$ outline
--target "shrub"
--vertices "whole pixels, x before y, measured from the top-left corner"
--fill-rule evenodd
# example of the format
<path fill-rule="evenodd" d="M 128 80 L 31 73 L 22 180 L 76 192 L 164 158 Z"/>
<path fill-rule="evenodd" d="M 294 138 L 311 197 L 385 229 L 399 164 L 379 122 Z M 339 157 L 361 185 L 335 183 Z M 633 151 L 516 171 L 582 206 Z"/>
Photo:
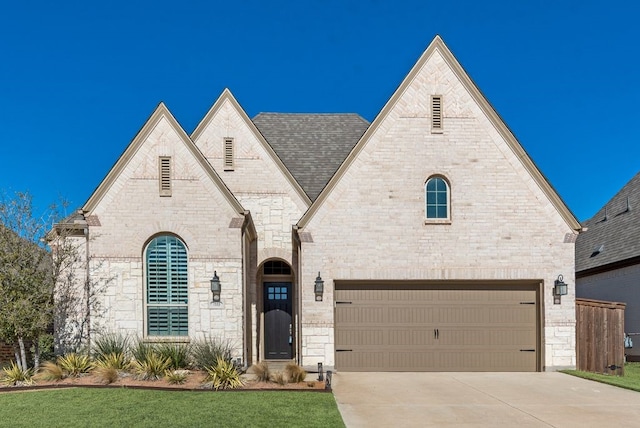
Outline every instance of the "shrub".
<path fill-rule="evenodd" d="M 52 361 L 47 361 L 42 364 L 38 373 L 33 377 L 37 380 L 50 381 L 57 381 L 61 380 L 65 377 L 63 370 L 59 365 Z"/>
<path fill-rule="evenodd" d="M 38 344 L 40 355 L 40 361 L 44 361 L 51 360 L 55 359 L 54 346 L 54 338 L 52 334 L 44 334 L 38 337 Z M 35 356 L 35 347 L 33 344 L 30 349 L 32 356 Z"/>
<path fill-rule="evenodd" d="M 125 360 L 124 354 L 119 353 L 111 353 L 100 356 L 95 363 L 95 367 L 100 368 L 120 370 L 127 370 L 129 366 L 129 362 Z"/>
<path fill-rule="evenodd" d="M 293 362 L 286 365 L 285 369 L 285 373 L 289 383 L 296 383 L 303 382 L 307 376 L 307 372 L 303 368 Z"/>
<path fill-rule="evenodd" d="M 205 382 L 211 382 L 213 389 L 217 390 L 224 389 L 233 389 L 241 387 L 244 383 L 240 376 L 240 375 L 233 362 L 225 360 L 221 357 L 217 358 L 215 366 L 205 367 L 207 374 L 205 378 Z"/>
<path fill-rule="evenodd" d="M 128 352 L 129 344 L 129 337 L 118 333 L 107 333 L 98 337 L 95 341 L 93 348 L 93 352 L 94 358 L 98 360 L 103 359 L 108 355 L 121 355 L 123 360 L 125 360 Z"/>
<path fill-rule="evenodd" d="M 271 374 L 268 365 L 266 361 L 263 361 L 259 363 L 252 366 L 252 370 L 255 376 L 257 381 L 264 382 L 269 382 L 271 379 Z"/>
<path fill-rule="evenodd" d="M 116 381 L 119 377 L 119 371 L 115 367 L 107 366 L 98 366 L 93 371 L 96 375 L 100 381 L 106 384 L 110 384 Z"/>
<path fill-rule="evenodd" d="M 165 373 L 165 377 L 167 381 L 171 384 L 183 384 L 186 380 L 189 373 L 187 370 L 169 370 Z"/>
<path fill-rule="evenodd" d="M 284 373 L 280 371 L 273 373 L 271 380 L 274 382 L 279 384 L 280 385 L 285 385 L 287 382 L 287 380 Z"/>
<path fill-rule="evenodd" d="M 32 373 L 30 369 L 22 370 L 16 363 L 12 361 L 10 366 L 3 368 L 3 374 L 0 380 L 3 384 L 11 386 L 18 385 L 16 386 L 24 385 L 28 385 L 33 383 L 32 377 Z"/>
<path fill-rule="evenodd" d="M 168 358 L 170 360 L 170 364 L 169 368 L 173 370 L 185 369 L 189 363 L 189 356 L 190 352 L 189 345 L 185 344 L 169 343 L 163 343 L 158 346 L 156 350 L 159 355 L 164 358 Z"/>
<path fill-rule="evenodd" d="M 152 355 L 156 353 L 154 344 L 142 341 L 143 340 L 138 339 L 134 346 L 131 348 L 131 352 L 135 360 L 141 362 L 145 361 Z"/>
<path fill-rule="evenodd" d="M 194 342 L 191 347 L 192 364 L 194 368 L 200 369 L 204 369 L 208 367 L 214 367 L 219 359 L 228 362 L 232 362 L 232 352 L 233 348 L 230 341 L 212 338 L 206 338 Z"/>
<path fill-rule="evenodd" d="M 90 357 L 87 355 L 82 355 L 73 353 L 58 357 L 57 363 L 68 376 L 77 377 L 84 373 L 88 373 L 93 367 Z"/>
<path fill-rule="evenodd" d="M 163 358 L 159 355 L 153 352 L 146 355 L 146 360 L 135 360 L 132 364 L 132 369 L 137 378 L 144 380 L 156 380 L 162 377 L 168 369 L 171 361 L 167 358 Z"/>

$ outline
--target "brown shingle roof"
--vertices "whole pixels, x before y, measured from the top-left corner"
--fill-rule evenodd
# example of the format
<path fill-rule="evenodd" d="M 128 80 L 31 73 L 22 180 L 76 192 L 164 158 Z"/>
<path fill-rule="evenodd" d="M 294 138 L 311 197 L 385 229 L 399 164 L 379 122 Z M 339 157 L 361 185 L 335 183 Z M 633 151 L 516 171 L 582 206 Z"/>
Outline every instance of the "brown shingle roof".
<path fill-rule="evenodd" d="M 638 173 L 603 207 L 590 219 L 582 224 L 589 229 L 579 234 L 576 243 L 576 272 L 586 271 L 592 269 L 602 268 L 607 265 L 622 262 L 633 258 L 640 257 L 640 173 Z"/>

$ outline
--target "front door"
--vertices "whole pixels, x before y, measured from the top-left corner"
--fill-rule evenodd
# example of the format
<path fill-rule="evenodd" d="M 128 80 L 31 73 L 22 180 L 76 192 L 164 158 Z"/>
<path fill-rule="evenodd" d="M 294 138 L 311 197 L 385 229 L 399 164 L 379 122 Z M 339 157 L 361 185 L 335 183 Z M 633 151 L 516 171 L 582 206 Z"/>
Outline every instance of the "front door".
<path fill-rule="evenodd" d="M 292 325 L 291 282 L 269 282 L 264 284 L 264 308 L 265 330 L 265 359 L 292 359 Z"/>

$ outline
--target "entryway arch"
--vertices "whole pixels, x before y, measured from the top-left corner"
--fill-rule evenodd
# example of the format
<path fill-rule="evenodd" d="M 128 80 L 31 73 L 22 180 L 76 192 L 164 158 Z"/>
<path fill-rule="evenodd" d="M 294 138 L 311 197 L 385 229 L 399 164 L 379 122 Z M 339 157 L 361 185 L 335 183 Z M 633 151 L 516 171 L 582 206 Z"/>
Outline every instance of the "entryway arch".
<path fill-rule="evenodd" d="M 291 266 L 287 261 L 277 258 L 273 258 L 264 261 L 259 267 L 257 280 L 259 305 L 261 316 L 261 335 L 260 358 L 264 360 L 290 360 L 296 358 L 296 323 L 297 311 L 296 307 L 297 295 L 294 272 Z"/>

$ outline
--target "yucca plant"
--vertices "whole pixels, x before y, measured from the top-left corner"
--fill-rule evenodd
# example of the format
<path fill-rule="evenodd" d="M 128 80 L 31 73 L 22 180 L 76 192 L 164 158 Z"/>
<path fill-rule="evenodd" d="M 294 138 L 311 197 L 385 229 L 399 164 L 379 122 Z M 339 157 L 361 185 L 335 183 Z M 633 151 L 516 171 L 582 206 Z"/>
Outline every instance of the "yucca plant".
<path fill-rule="evenodd" d="M 168 343 L 162 343 L 157 346 L 156 351 L 161 357 L 170 359 L 170 369 L 175 370 L 184 369 L 188 367 L 189 363 L 190 348 L 188 344 Z"/>
<path fill-rule="evenodd" d="M 149 356 L 156 353 L 154 344 L 146 342 L 140 339 L 138 339 L 135 344 L 131 348 L 131 353 L 133 357 L 136 361 L 143 361 L 147 360 Z"/>
<path fill-rule="evenodd" d="M 222 358 L 223 357 L 218 357 L 214 366 L 204 368 L 207 373 L 204 382 L 211 382 L 213 389 L 217 390 L 224 389 L 233 389 L 238 388 L 244 385 L 244 383 L 237 369 L 233 363 Z"/>
<path fill-rule="evenodd" d="M 108 354 L 102 355 L 96 360 L 95 365 L 98 368 L 112 368 L 116 370 L 127 370 L 129 367 L 129 362 L 125 360 L 124 354 L 120 353 L 110 353 Z"/>
<path fill-rule="evenodd" d="M 191 346 L 191 355 L 193 367 L 197 369 L 204 369 L 207 367 L 213 367 L 216 365 L 219 358 L 230 363 L 232 359 L 233 346 L 230 341 L 212 338 L 205 338 L 195 341 Z"/>
<path fill-rule="evenodd" d="M 32 376 L 32 371 L 29 369 L 24 370 L 18 366 L 15 362 L 12 361 L 9 367 L 2 368 L 3 374 L 0 380 L 2 384 L 11 386 L 20 385 L 29 385 L 33 383 Z"/>
<path fill-rule="evenodd" d="M 303 382 L 307 376 L 307 372 L 301 367 L 297 364 L 292 362 L 287 364 L 284 371 L 289 383 L 296 383 Z"/>
<path fill-rule="evenodd" d="M 156 380 L 162 377 L 168 369 L 171 361 L 167 358 L 163 358 L 156 353 L 146 354 L 146 360 L 135 360 L 132 364 L 132 369 L 137 378 L 144 380 Z"/>
<path fill-rule="evenodd" d="M 93 354 L 95 359 L 98 360 L 102 359 L 108 355 L 121 355 L 123 360 L 126 359 L 128 353 L 130 341 L 128 336 L 123 335 L 119 333 L 107 333 L 98 337 L 95 341 L 93 347 Z"/>
<path fill-rule="evenodd" d="M 52 381 L 57 381 L 61 380 L 65 377 L 63 369 L 59 365 L 52 361 L 45 361 L 40 367 L 38 373 L 34 376 L 35 380 Z"/>
<path fill-rule="evenodd" d="M 73 353 L 68 354 L 58 358 L 57 363 L 67 375 L 73 377 L 77 377 L 81 375 L 89 372 L 93 367 L 93 363 L 88 355 L 84 355 Z"/>
<path fill-rule="evenodd" d="M 269 368 L 268 363 L 264 361 L 253 365 L 251 370 L 255 376 L 256 380 L 262 382 L 269 382 L 271 379 L 271 374 Z"/>
<path fill-rule="evenodd" d="M 187 370 L 169 370 L 165 372 L 165 378 L 169 384 L 182 384 L 186 382 L 187 377 L 189 373 Z"/>

